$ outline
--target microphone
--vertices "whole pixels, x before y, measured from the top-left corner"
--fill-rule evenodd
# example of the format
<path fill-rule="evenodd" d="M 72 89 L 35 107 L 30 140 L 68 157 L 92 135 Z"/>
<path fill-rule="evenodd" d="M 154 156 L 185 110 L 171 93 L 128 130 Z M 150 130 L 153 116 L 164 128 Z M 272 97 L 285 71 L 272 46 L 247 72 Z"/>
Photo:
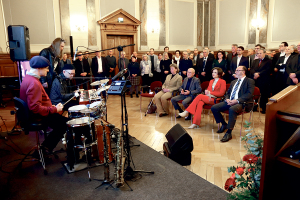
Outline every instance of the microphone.
<path fill-rule="evenodd" d="M 75 52 L 74 56 L 73 61 L 75 61 L 75 59 L 77 55 L 78 46 L 75 51 Z"/>
<path fill-rule="evenodd" d="M 124 75 L 126 70 L 128 70 L 126 69 L 128 68 L 124 69 L 121 71 L 116 75 L 112 78 L 112 81 L 114 81 L 118 78 Z"/>

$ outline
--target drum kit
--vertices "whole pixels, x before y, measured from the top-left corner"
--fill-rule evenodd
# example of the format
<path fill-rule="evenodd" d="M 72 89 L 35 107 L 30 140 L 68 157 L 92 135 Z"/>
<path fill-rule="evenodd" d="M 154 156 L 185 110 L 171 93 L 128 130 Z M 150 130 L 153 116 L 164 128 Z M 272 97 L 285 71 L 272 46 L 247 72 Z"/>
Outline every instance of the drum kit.
<path fill-rule="evenodd" d="M 90 104 L 86 105 L 79 105 L 73 106 L 68 109 L 68 115 L 70 119 L 67 123 L 68 130 L 62 142 L 66 145 L 67 153 L 67 162 L 65 166 L 69 172 L 72 172 L 83 169 L 76 168 L 76 165 L 85 162 L 87 165 L 83 168 L 88 168 L 89 179 L 91 180 L 89 170 L 92 163 L 96 163 L 94 166 L 104 165 L 105 169 L 105 179 L 102 184 L 111 184 L 112 180 L 109 179 L 109 164 L 117 160 L 115 168 L 115 182 L 118 187 L 123 185 L 122 172 L 124 165 L 125 159 L 123 155 L 123 148 L 117 146 L 123 143 L 119 140 L 123 140 L 121 132 L 116 130 L 115 126 L 107 122 L 104 118 L 106 115 L 106 99 L 100 95 L 101 93 L 107 91 L 110 87 L 105 85 L 108 83 L 108 79 L 101 80 L 91 83 L 92 86 L 100 86 L 94 93 L 98 94 L 98 98 L 94 98 L 96 95 L 89 95 L 93 97 L 89 99 Z M 112 150 L 112 137 L 114 136 L 117 142 L 116 145 L 117 152 L 114 154 Z"/>

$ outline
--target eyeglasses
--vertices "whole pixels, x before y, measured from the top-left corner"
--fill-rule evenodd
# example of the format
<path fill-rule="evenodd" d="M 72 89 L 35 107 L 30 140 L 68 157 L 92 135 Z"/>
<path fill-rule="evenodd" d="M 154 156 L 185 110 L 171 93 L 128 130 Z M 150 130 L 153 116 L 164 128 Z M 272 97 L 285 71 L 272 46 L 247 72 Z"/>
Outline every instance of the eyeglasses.
<path fill-rule="evenodd" d="M 74 76 L 75 74 L 76 73 L 71 73 L 67 71 L 66 71 L 68 74 Z"/>
<path fill-rule="evenodd" d="M 243 70 L 234 70 L 238 72 L 241 71 L 245 71 Z"/>

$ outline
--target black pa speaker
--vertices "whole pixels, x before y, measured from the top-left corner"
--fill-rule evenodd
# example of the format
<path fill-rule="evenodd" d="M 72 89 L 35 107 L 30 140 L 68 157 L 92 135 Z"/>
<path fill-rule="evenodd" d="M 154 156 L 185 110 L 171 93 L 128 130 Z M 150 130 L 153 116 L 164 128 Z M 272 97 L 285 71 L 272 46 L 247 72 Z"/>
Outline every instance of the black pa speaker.
<path fill-rule="evenodd" d="M 171 128 L 165 136 L 168 141 L 169 142 L 167 142 L 163 144 L 164 154 L 171 159 L 178 163 L 182 165 L 190 165 L 191 161 L 191 153 L 193 150 L 193 142 L 191 137 L 186 131 L 180 124 L 177 124 Z"/>
<path fill-rule="evenodd" d="M 10 57 L 12 61 L 21 61 L 30 60 L 31 56 L 30 49 L 30 44 L 29 31 L 28 27 L 21 25 L 11 25 L 7 27 L 8 33 L 8 35 L 10 51 Z"/>

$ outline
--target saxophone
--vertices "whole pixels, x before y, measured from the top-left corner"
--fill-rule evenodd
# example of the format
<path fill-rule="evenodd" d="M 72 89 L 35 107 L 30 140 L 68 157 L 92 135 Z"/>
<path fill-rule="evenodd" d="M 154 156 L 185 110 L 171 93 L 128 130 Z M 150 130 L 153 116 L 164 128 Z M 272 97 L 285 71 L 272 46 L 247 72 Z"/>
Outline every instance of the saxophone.
<path fill-rule="evenodd" d="M 117 152 L 115 155 L 115 174 L 114 172 L 115 178 L 115 182 L 118 188 L 124 185 L 124 168 L 125 158 L 123 155 L 123 135 L 122 131 L 119 131 L 119 133 L 117 137 Z"/>

